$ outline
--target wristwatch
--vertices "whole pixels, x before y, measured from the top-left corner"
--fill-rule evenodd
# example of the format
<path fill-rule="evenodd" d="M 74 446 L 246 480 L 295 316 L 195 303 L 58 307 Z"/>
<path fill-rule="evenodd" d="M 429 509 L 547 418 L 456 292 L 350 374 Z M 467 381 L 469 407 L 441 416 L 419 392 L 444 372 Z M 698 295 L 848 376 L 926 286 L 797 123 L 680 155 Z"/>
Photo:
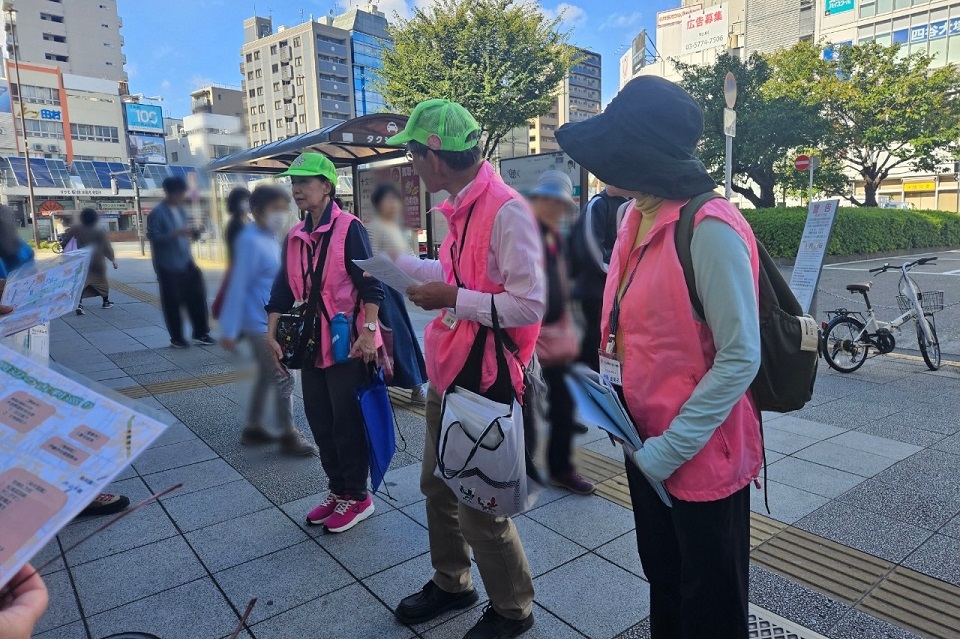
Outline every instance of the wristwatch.
<path fill-rule="evenodd" d="M 370 323 L 366 323 L 362 326 L 368 330 L 375 333 L 377 329 L 377 323 L 371 322 Z"/>

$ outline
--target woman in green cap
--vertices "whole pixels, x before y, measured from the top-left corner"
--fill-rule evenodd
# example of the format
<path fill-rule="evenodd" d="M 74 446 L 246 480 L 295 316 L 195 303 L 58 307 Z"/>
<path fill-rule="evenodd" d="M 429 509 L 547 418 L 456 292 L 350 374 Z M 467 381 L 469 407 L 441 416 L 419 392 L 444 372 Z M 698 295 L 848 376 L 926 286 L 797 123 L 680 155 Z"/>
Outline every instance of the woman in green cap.
<path fill-rule="evenodd" d="M 356 389 L 367 380 L 367 363 L 376 362 L 378 348 L 382 343 L 377 321 L 379 306 L 384 298 L 383 288 L 377 280 L 367 277 L 352 261 L 370 258 L 372 254 L 366 230 L 358 219 L 340 209 L 335 201 L 337 178 L 335 167 L 329 159 L 319 153 L 302 153 L 282 175 L 291 177 L 293 197 L 305 219 L 289 231 L 283 249 L 280 272 L 274 284 L 266 309 L 269 315 L 267 338 L 277 357 L 277 366 L 283 370 L 282 349 L 275 337 L 280 316 L 311 299 L 312 287 L 320 286 L 316 321 L 309 329 L 317 346 L 314 360 L 300 363 L 305 413 L 318 447 L 322 466 L 328 478 L 329 492 L 307 516 L 308 523 L 325 526 L 331 532 L 344 532 L 374 513 L 374 505 L 367 489 L 368 463 L 366 438 L 355 394 Z M 348 358 L 342 357 L 333 342 L 341 337 L 335 326 L 346 319 L 353 326 L 347 333 L 350 346 Z"/>

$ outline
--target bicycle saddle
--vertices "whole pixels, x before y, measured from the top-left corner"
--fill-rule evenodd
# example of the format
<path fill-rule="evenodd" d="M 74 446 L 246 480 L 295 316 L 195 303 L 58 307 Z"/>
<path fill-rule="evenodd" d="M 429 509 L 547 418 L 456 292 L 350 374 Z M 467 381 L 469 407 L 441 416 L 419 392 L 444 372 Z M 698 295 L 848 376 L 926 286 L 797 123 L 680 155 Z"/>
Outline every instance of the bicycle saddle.
<path fill-rule="evenodd" d="M 865 283 L 860 283 L 847 285 L 846 288 L 848 291 L 853 292 L 865 293 L 869 291 L 872 287 L 872 283 L 869 282 Z"/>

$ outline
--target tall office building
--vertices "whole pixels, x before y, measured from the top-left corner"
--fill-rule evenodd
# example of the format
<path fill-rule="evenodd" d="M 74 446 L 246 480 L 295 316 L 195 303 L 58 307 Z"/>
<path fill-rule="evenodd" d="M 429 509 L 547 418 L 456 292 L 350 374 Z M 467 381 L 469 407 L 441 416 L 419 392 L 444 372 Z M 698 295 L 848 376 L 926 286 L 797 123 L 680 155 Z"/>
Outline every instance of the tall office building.
<path fill-rule="evenodd" d="M 332 15 L 291 27 L 280 26 L 274 31 L 271 19 L 257 16 L 244 21 L 245 42 L 242 48 L 241 72 L 247 134 L 250 146 L 257 146 L 348 120 L 355 115 L 352 85 L 352 59 L 349 32 L 334 26 Z"/>
<path fill-rule="evenodd" d="M 19 57 L 22 62 L 58 66 L 62 73 L 126 83 L 128 79 L 124 66 L 126 59 L 122 51 L 124 40 L 120 32 L 123 23 L 118 14 L 117 0 L 15 0 Z"/>
<path fill-rule="evenodd" d="M 382 95 L 375 89 L 375 85 L 380 79 L 379 71 L 382 67 L 382 54 L 385 47 L 389 46 L 391 39 L 387 30 L 388 22 L 384 14 L 378 10 L 377 5 L 371 4 L 364 8 L 355 8 L 334 18 L 333 26 L 346 30 L 350 33 L 353 64 L 352 71 L 355 115 L 358 116 L 387 111 L 386 104 Z"/>
<path fill-rule="evenodd" d="M 557 89 L 556 103 L 546 115 L 531 120 L 529 124 L 529 146 L 531 154 L 556 152 L 560 150 L 555 137 L 555 132 L 558 127 L 569 122 L 579 122 L 598 114 L 602 111 L 601 92 L 601 55 L 581 48 L 578 52 L 582 58 L 569 72 Z"/>

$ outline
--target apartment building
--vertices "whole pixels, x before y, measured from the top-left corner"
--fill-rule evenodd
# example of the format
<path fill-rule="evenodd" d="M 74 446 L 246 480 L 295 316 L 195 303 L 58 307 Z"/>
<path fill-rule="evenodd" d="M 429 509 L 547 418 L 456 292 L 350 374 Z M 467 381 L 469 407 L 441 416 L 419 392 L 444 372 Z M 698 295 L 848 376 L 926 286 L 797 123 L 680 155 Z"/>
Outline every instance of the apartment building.
<path fill-rule="evenodd" d="M 379 11 L 377 5 L 371 4 L 363 8 L 354 8 L 334 18 L 333 25 L 350 33 L 350 42 L 353 63 L 352 67 L 354 106 L 355 115 L 359 116 L 388 111 L 384 97 L 376 90 L 376 84 L 380 79 L 379 71 L 382 67 L 382 54 L 384 49 L 390 45 L 391 39 L 387 30 L 388 22 L 384 13 Z"/>
<path fill-rule="evenodd" d="M 270 18 L 255 16 L 244 21 L 245 42 L 242 47 L 240 68 L 243 78 L 242 83 L 246 129 L 249 145 L 253 147 L 348 120 L 355 115 L 352 68 L 351 32 L 334 26 L 332 15 L 291 27 L 278 26 L 275 32 Z"/>
<path fill-rule="evenodd" d="M 123 23 L 119 16 L 117 0 L 14 0 L 20 60 L 24 62 L 58 66 L 63 73 L 125 83 L 129 80 L 123 66 L 127 60 L 122 52 L 124 40 L 120 32 Z"/>
<path fill-rule="evenodd" d="M 203 113 L 234 117 L 243 119 L 245 110 L 243 90 L 239 87 L 234 87 L 217 84 L 213 84 L 191 91 L 191 113 L 196 114 Z"/>
<path fill-rule="evenodd" d="M 560 150 L 555 137 L 555 132 L 558 127 L 569 122 L 579 122 L 599 114 L 602 108 L 601 93 L 601 54 L 579 48 L 578 52 L 582 59 L 573 66 L 558 88 L 555 104 L 546 115 L 531 120 L 529 124 L 529 154 L 535 154 L 556 152 Z"/>

